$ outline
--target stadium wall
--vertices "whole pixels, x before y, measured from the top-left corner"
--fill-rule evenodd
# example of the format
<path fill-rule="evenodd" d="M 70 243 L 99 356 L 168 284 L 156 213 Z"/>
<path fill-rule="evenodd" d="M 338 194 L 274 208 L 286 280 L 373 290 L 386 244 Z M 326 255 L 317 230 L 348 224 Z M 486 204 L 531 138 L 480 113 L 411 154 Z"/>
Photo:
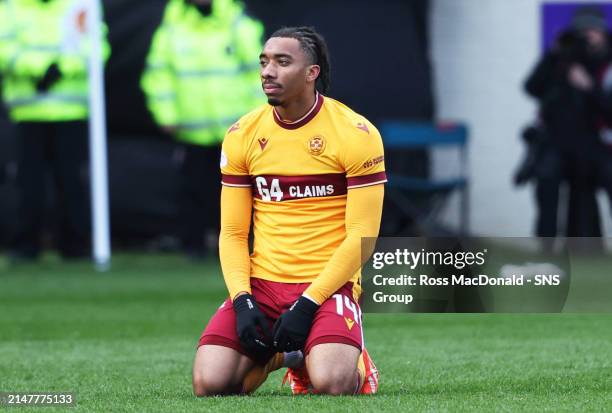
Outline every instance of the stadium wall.
<path fill-rule="evenodd" d="M 470 128 L 469 165 L 471 176 L 471 229 L 476 234 L 500 236 L 526 236 L 531 234 L 534 210 L 530 189 L 515 190 L 510 179 L 522 155 L 523 148 L 519 136 L 522 126 L 534 117 L 535 107 L 522 91 L 522 83 L 538 56 L 539 38 L 538 18 L 539 4 L 534 0 L 494 1 L 466 0 L 434 0 L 432 6 L 431 37 L 432 65 L 434 69 L 434 93 L 436 98 L 438 118 L 465 120 Z"/>

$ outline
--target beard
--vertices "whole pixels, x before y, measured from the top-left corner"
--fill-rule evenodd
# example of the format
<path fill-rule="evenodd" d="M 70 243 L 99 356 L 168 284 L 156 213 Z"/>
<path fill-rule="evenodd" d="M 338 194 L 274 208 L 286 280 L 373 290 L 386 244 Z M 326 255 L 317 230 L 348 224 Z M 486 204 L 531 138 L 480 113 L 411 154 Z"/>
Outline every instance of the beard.
<path fill-rule="evenodd" d="M 267 103 L 273 106 L 280 106 L 282 103 L 280 99 L 275 97 L 269 97 L 267 101 L 269 102 Z"/>

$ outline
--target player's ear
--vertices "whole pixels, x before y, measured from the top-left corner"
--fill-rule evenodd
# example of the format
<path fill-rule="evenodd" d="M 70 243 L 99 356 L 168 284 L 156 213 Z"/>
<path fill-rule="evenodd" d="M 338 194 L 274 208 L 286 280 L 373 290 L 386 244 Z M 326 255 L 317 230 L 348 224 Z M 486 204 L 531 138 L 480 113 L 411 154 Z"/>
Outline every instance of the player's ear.
<path fill-rule="evenodd" d="M 320 71 L 320 66 L 318 65 L 309 65 L 307 69 L 306 76 L 307 81 L 310 82 L 314 82 L 318 78 Z"/>

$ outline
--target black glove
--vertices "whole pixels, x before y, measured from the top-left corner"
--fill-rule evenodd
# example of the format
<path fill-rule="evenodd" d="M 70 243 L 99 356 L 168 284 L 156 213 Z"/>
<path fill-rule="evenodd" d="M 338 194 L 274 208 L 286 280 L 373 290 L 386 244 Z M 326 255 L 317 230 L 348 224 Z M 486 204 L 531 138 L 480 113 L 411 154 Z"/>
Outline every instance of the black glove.
<path fill-rule="evenodd" d="M 254 298 L 251 294 L 244 294 L 237 297 L 233 302 L 233 307 L 236 314 L 238 337 L 243 348 L 254 355 L 259 355 L 270 352 L 269 337 L 269 322 L 259 308 Z"/>
<path fill-rule="evenodd" d="M 45 92 L 49 90 L 62 76 L 62 74 L 57 63 L 52 63 L 48 68 L 42 78 L 38 80 L 37 85 L 36 83 L 36 88 L 38 92 Z"/>
<path fill-rule="evenodd" d="M 273 331 L 273 345 L 278 352 L 286 352 L 298 350 L 303 350 L 311 327 L 314 316 L 319 306 L 315 303 L 302 295 L 291 307 L 290 309 L 282 314 L 275 323 Z"/>

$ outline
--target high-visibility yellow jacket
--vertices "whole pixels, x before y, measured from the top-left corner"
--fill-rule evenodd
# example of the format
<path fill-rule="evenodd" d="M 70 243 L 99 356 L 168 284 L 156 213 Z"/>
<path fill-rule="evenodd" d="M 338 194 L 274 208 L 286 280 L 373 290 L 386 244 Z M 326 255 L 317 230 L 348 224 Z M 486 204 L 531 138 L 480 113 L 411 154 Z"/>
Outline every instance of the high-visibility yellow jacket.
<path fill-rule="evenodd" d="M 5 0 L 0 2 L 0 69 L 3 79 L 3 98 L 12 121 L 65 121 L 86 119 L 88 115 L 88 94 L 87 73 L 89 41 L 85 23 L 84 2 L 80 0 L 52 0 L 45 2 L 38 0 Z M 57 64 L 62 75 L 47 91 L 37 92 L 36 85 L 53 62 Z M 103 54 L 106 61 L 110 53 L 110 47 L 105 40 L 103 47 Z"/>
<path fill-rule="evenodd" d="M 264 101 L 259 78 L 258 59 L 262 46 L 263 24 L 245 15 L 243 6 L 233 0 L 213 0 L 211 15 L 205 16 L 184 0 L 170 0 L 166 8 L 161 25 L 154 35 L 141 82 L 147 101 L 148 107 L 158 125 L 175 128 L 178 140 L 200 145 L 218 145 L 222 140 L 226 129 L 241 116 Z"/>

